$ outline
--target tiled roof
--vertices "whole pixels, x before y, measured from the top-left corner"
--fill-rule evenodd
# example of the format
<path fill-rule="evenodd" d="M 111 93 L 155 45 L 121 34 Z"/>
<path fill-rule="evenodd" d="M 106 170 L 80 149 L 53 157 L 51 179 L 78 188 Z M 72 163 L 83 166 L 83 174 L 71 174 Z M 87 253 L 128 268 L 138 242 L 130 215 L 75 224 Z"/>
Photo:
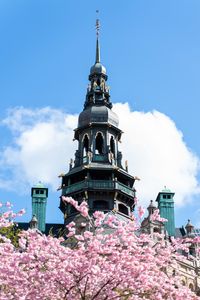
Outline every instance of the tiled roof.
<path fill-rule="evenodd" d="M 185 229 L 182 227 L 178 228 L 175 228 L 175 238 L 181 238 L 186 235 Z"/>

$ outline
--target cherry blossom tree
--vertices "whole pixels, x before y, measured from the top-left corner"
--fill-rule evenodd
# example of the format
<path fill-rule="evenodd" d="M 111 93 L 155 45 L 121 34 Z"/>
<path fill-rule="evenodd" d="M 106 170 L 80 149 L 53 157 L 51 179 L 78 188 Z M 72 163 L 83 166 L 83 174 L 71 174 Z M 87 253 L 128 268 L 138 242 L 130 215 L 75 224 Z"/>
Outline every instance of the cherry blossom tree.
<path fill-rule="evenodd" d="M 82 226 L 83 230 L 82 234 L 77 234 L 75 223 L 68 224 L 68 239 L 46 236 L 34 230 L 25 231 L 20 234 L 19 249 L 14 246 L 9 239 L 3 238 L 0 247 L 1 262 L 0 267 L 0 300 L 31 300 L 35 299 L 50 300 L 112 300 L 116 299 L 131 300 L 149 299 L 154 300 L 166 299 L 171 300 L 193 300 L 200 299 L 186 287 L 182 285 L 179 275 L 173 272 L 180 257 L 177 251 L 179 249 L 187 251 L 188 241 L 184 242 L 175 240 L 170 243 L 166 242 L 161 235 L 157 236 L 156 242 L 147 234 L 139 234 L 139 228 L 134 218 L 128 222 L 122 222 L 117 219 L 114 213 L 105 215 L 101 212 L 95 212 L 91 217 L 88 213 L 87 203 L 83 201 L 80 205 L 71 198 L 63 198 L 63 201 L 70 203 L 78 210 L 84 219 Z M 73 249 L 67 245 L 70 240 L 74 240 Z"/>

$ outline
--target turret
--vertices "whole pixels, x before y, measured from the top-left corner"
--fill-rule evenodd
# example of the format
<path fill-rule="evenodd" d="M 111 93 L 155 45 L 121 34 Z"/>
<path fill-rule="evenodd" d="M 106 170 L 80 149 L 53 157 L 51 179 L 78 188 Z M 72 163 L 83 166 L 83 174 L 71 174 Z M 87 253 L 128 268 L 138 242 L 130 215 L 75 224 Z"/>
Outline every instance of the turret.
<path fill-rule="evenodd" d="M 38 229 L 38 221 L 35 215 L 33 215 L 31 220 L 29 224 L 31 230 L 32 229 Z"/>
<path fill-rule="evenodd" d="M 165 187 L 158 195 L 156 200 L 158 203 L 158 208 L 160 212 L 160 216 L 168 220 L 168 222 L 165 222 L 164 227 L 165 225 L 165 230 L 166 230 L 169 236 L 175 236 L 175 227 L 174 208 L 174 198 L 173 200 L 174 195 L 175 194 Z"/>
<path fill-rule="evenodd" d="M 149 220 L 151 218 L 151 214 L 152 216 L 153 214 L 157 208 L 156 207 L 153 203 L 153 200 L 150 200 L 150 203 L 148 207 L 147 208 L 149 215 L 148 216 Z"/>
<path fill-rule="evenodd" d="M 45 232 L 46 220 L 46 207 L 48 195 L 48 188 L 45 188 L 43 184 L 40 182 L 34 186 L 31 190 L 32 204 L 32 215 L 35 217 L 34 220 L 36 219 L 38 223 L 37 227 L 41 232 Z"/>
<path fill-rule="evenodd" d="M 188 222 L 185 227 L 187 234 L 187 235 L 191 235 L 194 228 L 194 227 L 189 219 L 188 218 Z"/>
<path fill-rule="evenodd" d="M 154 233 L 157 233 L 164 234 L 164 226 L 163 222 L 156 220 L 153 219 L 152 216 L 157 208 L 154 204 L 152 199 L 151 201 L 150 199 L 150 203 L 148 207 L 147 208 L 148 212 L 148 216 L 145 218 L 144 219 L 141 224 L 141 231 L 145 233 L 151 234 L 154 238 Z"/>

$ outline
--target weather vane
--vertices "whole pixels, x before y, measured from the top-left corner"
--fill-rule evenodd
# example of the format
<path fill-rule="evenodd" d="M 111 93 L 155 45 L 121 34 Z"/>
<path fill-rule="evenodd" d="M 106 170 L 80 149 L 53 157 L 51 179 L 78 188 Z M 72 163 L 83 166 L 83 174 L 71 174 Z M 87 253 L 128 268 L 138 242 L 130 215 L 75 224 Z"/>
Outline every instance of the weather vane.
<path fill-rule="evenodd" d="M 97 38 L 99 36 L 100 24 L 100 22 L 98 18 L 96 20 L 96 32 Z M 98 17 L 99 11 L 99 10 L 96 10 L 96 11 Z"/>

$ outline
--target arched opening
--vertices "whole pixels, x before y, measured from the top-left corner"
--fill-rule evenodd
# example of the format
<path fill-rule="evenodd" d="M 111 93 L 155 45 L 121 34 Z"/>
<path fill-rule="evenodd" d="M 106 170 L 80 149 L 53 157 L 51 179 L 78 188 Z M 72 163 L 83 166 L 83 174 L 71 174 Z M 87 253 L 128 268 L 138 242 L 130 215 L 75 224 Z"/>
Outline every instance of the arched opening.
<path fill-rule="evenodd" d="M 84 137 L 83 142 L 83 157 L 86 156 L 89 150 L 89 139 L 87 133 Z"/>
<path fill-rule="evenodd" d="M 119 204 L 118 207 L 119 212 L 124 213 L 122 214 L 128 215 L 128 209 L 125 205 L 121 204 Z"/>
<path fill-rule="evenodd" d="M 93 209 L 96 210 L 108 210 L 109 208 L 108 202 L 103 200 L 97 200 L 93 202 Z"/>
<path fill-rule="evenodd" d="M 185 286 L 186 286 L 186 284 L 184 280 L 182 280 L 182 285 Z"/>
<path fill-rule="evenodd" d="M 194 287 L 192 283 L 189 284 L 189 289 L 192 291 L 194 291 Z"/>
<path fill-rule="evenodd" d="M 196 252 L 195 254 L 195 249 L 194 245 L 191 245 L 189 248 L 189 254 L 193 256 L 195 256 Z"/>
<path fill-rule="evenodd" d="M 110 140 L 110 148 L 111 152 L 113 155 L 114 157 L 115 153 L 115 144 L 113 136 L 112 136 Z"/>
<path fill-rule="evenodd" d="M 103 154 L 103 138 L 102 133 L 99 132 L 96 137 L 95 150 L 95 154 Z"/>

